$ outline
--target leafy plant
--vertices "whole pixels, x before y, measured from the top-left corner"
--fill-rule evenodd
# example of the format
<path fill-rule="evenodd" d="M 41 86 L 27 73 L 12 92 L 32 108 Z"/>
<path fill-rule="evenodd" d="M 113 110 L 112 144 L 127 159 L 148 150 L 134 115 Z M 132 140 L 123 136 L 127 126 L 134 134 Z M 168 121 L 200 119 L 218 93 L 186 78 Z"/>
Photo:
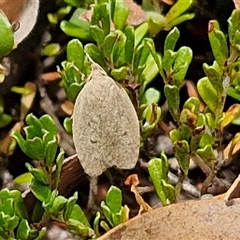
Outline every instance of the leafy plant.
<path fill-rule="evenodd" d="M 94 228 L 96 236 L 100 236 L 99 229 L 99 225 L 104 229 L 105 229 L 107 232 L 110 228 L 107 223 L 108 222 L 112 228 L 113 227 L 118 225 L 121 223 L 125 222 L 129 219 L 128 212 L 129 214 L 129 210 L 126 205 L 123 208 L 122 203 L 122 193 L 120 189 L 114 186 L 111 186 L 107 192 L 105 201 L 102 201 L 100 206 L 103 213 L 107 221 L 107 222 L 103 221 L 104 220 L 100 221 L 101 214 L 99 213 L 101 212 L 97 212 L 96 215 L 94 222 Z"/>
<path fill-rule="evenodd" d="M 32 192 L 38 201 L 35 206 L 34 212 L 38 214 L 32 216 L 33 220 L 40 221 L 40 226 L 45 226 L 51 220 L 58 221 L 64 223 L 69 231 L 75 234 L 85 236 L 89 236 L 93 234 L 88 221 L 80 207 L 76 204 L 77 198 L 77 193 L 68 199 L 58 194 L 57 190 L 59 182 L 63 159 L 64 159 L 64 151 L 58 147 L 57 129 L 53 120 L 50 116 L 44 115 L 39 119 L 30 113 L 26 118 L 27 125 L 24 129 L 26 140 L 18 131 L 14 131 L 12 135 L 17 141 L 23 152 L 31 158 L 38 161 L 37 168 L 29 164 L 25 164 L 32 176 L 30 188 Z"/>
<path fill-rule="evenodd" d="M 202 187 L 202 192 L 205 192 L 215 177 L 217 172 L 224 163 L 223 154 L 223 129 L 239 115 L 239 104 L 233 105 L 227 112 L 223 112 L 228 90 L 231 92 L 231 85 L 238 77 L 239 58 L 238 49 L 238 26 L 237 22 L 240 16 L 240 12 L 235 10 L 229 20 L 229 37 L 230 47 L 228 47 L 227 40 L 224 34 L 220 29 L 218 23 L 214 20 L 209 22 L 209 31 L 208 33 L 209 39 L 215 59 L 211 67 L 205 63 L 203 67 L 206 77 L 201 78 L 198 82 L 197 87 L 199 93 L 206 105 L 204 112 L 200 112 L 199 108 L 200 104 L 200 100 L 193 97 L 189 98 L 184 104 L 183 109 L 179 109 L 180 98 L 179 97 L 179 88 L 186 73 L 186 70 L 191 60 L 192 56 L 191 50 L 185 47 L 180 48 L 177 53 L 173 51 L 178 35 L 177 29 L 173 29 L 166 38 L 162 63 L 163 70 L 160 67 L 160 72 L 165 82 L 164 91 L 168 104 L 169 110 L 178 126 L 170 132 L 170 137 L 173 143 L 173 147 L 182 173 L 177 190 L 180 191 L 181 187 L 181 183 L 188 173 L 190 157 L 195 163 L 201 167 L 203 163 L 208 167 L 203 171 L 208 175 Z M 237 141 L 233 141 L 233 148 Z M 231 151 L 228 157 L 231 158 Z"/>

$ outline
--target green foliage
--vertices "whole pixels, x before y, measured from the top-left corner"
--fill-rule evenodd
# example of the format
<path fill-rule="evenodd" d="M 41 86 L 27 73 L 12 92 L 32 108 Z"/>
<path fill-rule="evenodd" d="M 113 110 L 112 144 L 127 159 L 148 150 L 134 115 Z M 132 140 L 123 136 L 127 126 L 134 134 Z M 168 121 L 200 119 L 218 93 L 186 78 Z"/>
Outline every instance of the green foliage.
<path fill-rule="evenodd" d="M 158 74 L 162 77 L 164 84 L 163 90 L 165 95 L 169 111 L 178 126 L 169 133 L 173 146 L 175 156 L 178 161 L 181 172 L 178 185 L 174 188 L 168 181 L 168 161 L 163 152 L 159 158 L 152 158 L 148 163 L 148 171 L 158 196 L 164 205 L 176 202 L 183 180 L 188 175 L 190 158 L 198 164 L 204 162 L 210 169 L 207 180 L 204 184 L 203 191 L 208 187 L 222 163 L 223 148 L 222 144 L 224 128 L 240 116 L 240 105 L 236 104 L 230 108 L 227 112 L 223 112 L 227 94 L 240 100 L 240 89 L 239 60 L 240 40 L 239 25 L 240 11 L 235 10 L 229 20 L 229 40 L 220 29 L 216 20 L 210 21 L 208 34 L 210 43 L 215 60 L 212 65 L 203 64 L 203 69 L 206 76 L 199 80 L 197 86 L 198 91 L 206 106 L 205 111 L 200 111 L 200 99 L 191 96 L 181 107 L 179 93 L 189 67 L 193 54 L 191 49 L 183 46 L 176 50 L 176 44 L 180 34 L 179 30 L 174 26 L 183 21 L 193 18 L 193 14 L 188 12 L 193 1 L 178 0 L 164 17 L 153 13 L 148 13 L 148 20 L 137 27 L 127 26 L 127 19 L 129 12 L 123 1 L 97 0 L 92 6 L 91 20 L 86 21 L 78 17 L 87 10 L 81 8 L 79 1 L 65 0 L 72 7 L 64 8 L 55 15 L 48 16 L 56 23 L 73 8 L 77 7 L 69 21 L 62 20 L 60 26 L 67 35 L 78 38 L 69 41 L 66 48 L 67 58 L 58 69 L 62 77 L 62 84 L 68 98 L 74 101 L 86 82 L 91 71 L 91 61 L 96 62 L 116 81 L 126 88 L 138 113 L 141 131 L 141 140 L 143 144 L 154 131 L 161 119 L 162 112 L 158 104 L 162 94 L 156 89 L 148 86 Z M 27 125 L 24 129 L 24 137 L 18 132 L 12 133 L 24 153 L 41 164 L 37 167 L 26 165 L 31 175 L 31 190 L 38 201 L 34 210 L 41 224 L 45 227 L 49 219 L 65 223 L 68 230 L 74 234 L 86 237 L 99 236 L 99 225 L 106 230 L 128 220 L 128 210 L 122 206 L 122 194 L 121 190 L 113 186 L 107 192 L 105 201 L 100 202 L 103 215 L 98 211 L 93 224 L 94 234 L 87 219 L 82 210 L 76 203 L 77 199 L 77 193 L 68 199 L 60 195 L 57 190 L 64 156 L 63 150 L 58 147 L 57 129 L 51 117 L 44 115 L 40 119 L 31 114 L 26 117 Z M 20 212 L 12 194 L 6 196 L 4 191 L 0 193 L 2 213 L 0 217 L 0 223 L 4 221 L 4 227 L 0 228 L 0 236 L 17 236 L 22 239 L 30 239 L 31 234 L 44 235 L 44 228 L 39 232 L 32 228 L 24 213 Z M 165 39 L 163 53 L 156 52 L 152 36 L 163 30 L 171 30 Z M 64 125 L 68 132 L 72 131 L 72 118 L 66 118 Z M 233 139 L 229 158 L 239 138 L 239 132 Z M 52 55 L 52 49 L 48 45 L 45 49 L 46 55 Z M 3 112 L 0 107 L 0 121 Z M 107 221 L 102 221 L 103 216 Z"/>
<path fill-rule="evenodd" d="M 39 161 L 38 167 L 34 167 L 27 163 L 26 166 L 28 170 L 32 175 L 30 187 L 31 191 L 38 201 L 35 207 L 35 211 L 38 215 L 37 217 L 44 227 L 50 219 L 65 223 L 70 232 L 83 236 L 89 236 L 93 234 L 88 221 L 82 210 L 76 203 L 78 197 L 76 193 L 68 199 L 60 195 L 57 190 L 59 182 L 62 165 L 64 158 L 64 151 L 58 147 L 57 128 L 52 118 L 48 115 L 44 115 L 39 119 L 31 113 L 26 118 L 27 125 L 24 129 L 25 135 L 25 140 L 23 137 L 18 131 L 14 131 L 12 135 L 17 141 L 23 152 L 31 158 Z M 33 230 L 28 226 L 28 222 L 25 217 L 18 227 L 21 227 L 22 231 L 18 230 L 19 234 L 28 234 L 28 232 Z M 22 239 L 28 239 L 27 237 Z"/>
<path fill-rule="evenodd" d="M 114 186 L 111 186 L 107 192 L 105 201 L 101 201 L 101 207 L 104 215 L 106 219 L 110 225 L 112 227 L 116 226 L 128 220 L 128 215 L 126 211 L 125 207 L 122 207 L 122 193 L 120 189 Z M 106 227 L 109 228 L 106 222 L 102 221 L 101 220 L 100 225 L 107 230 Z M 99 222 L 99 218 L 97 214 L 96 216 L 96 221 L 95 225 Z"/>
<path fill-rule="evenodd" d="M 24 240 L 31 239 L 38 239 L 38 233 L 35 229 L 31 229 L 27 220 L 28 216 L 22 197 L 20 192 L 16 190 L 9 191 L 8 189 L 2 189 L 0 192 L 0 238 L 3 239 L 20 239 Z"/>
<path fill-rule="evenodd" d="M 162 153 L 160 158 L 155 158 L 151 159 L 148 163 L 148 170 L 152 181 L 156 191 L 159 198 L 163 204 L 164 205 L 171 203 L 174 203 L 176 200 L 176 193 L 174 187 L 170 184 L 168 182 L 168 160 L 164 153 Z"/>
<path fill-rule="evenodd" d="M 12 27 L 8 19 L 4 13 L 4 12 L 0 10 L 0 34 L 1 38 L 0 45 L 0 58 L 4 57 L 5 56 L 10 53 L 13 48 L 14 44 L 13 28 Z"/>

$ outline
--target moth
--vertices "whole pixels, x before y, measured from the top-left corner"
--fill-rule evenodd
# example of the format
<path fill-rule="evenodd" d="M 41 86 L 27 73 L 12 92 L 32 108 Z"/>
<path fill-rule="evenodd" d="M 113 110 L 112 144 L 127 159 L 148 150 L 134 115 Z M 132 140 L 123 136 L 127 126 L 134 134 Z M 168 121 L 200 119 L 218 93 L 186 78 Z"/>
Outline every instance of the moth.
<path fill-rule="evenodd" d="M 114 81 L 98 64 L 94 63 L 92 66 L 92 71 L 87 82 L 77 97 L 74 108 L 73 115 L 73 138 L 76 150 L 80 163 L 87 174 L 92 177 L 97 177 L 108 168 L 115 166 L 121 169 L 132 169 L 136 164 L 138 159 L 140 143 L 140 134 L 138 118 L 133 105 L 128 95 L 122 86 Z"/>

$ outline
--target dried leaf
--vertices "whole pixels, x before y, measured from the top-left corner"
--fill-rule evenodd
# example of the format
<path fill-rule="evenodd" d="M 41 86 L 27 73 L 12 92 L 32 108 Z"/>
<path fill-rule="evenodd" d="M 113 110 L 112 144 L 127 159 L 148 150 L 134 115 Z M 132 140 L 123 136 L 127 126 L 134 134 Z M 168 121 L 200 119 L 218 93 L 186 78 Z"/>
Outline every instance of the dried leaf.
<path fill-rule="evenodd" d="M 140 142 L 140 133 L 138 119 L 137 115 L 132 103 L 125 90 L 106 74 L 104 70 L 97 64 L 92 64 L 92 71 L 89 80 L 77 97 L 73 114 L 73 138 L 75 145 L 77 154 L 81 164 L 87 174 L 93 177 L 98 176 L 109 167 L 115 166 L 121 169 L 129 169 L 134 167 L 138 159 Z"/>
<path fill-rule="evenodd" d="M 231 186 L 228 190 L 225 195 L 224 200 L 227 202 L 234 198 L 239 198 L 240 196 L 240 174 L 235 180 Z"/>
<path fill-rule="evenodd" d="M 61 78 L 60 73 L 56 72 L 47 72 L 49 73 L 45 73 L 41 75 L 41 78 L 43 81 L 50 82 L 59 80 Z"/>
<path fill-rule="evenodd" d="M 19 122 L 18 122 L 14 125 L 5 138 L 1 141 L 0 148 L 0 153 L 6 155 L 6 156 L 10 156 L 12 153 L 12 152 L 9 148 L 9 147 L 13 140 L 14 142 L 15 140 L 11 135 L 11 134 L 14 130 L 21 131 L 24 125 L 24 123 L 25 122 L 21 121 Z"/>
<path fill-rule="evenodd" d="M 129 10 L 129 14 L 127 20 L 127 24 L 130 25 L 135 26 L 139 25 L 145 21 L 146 20 L 146 16 L 144 10 L 137 4 L 132 0 L 130 0 L 132 1 L 126 0 L 124 1 L 126 5 Z"/>
<path fill-rule="evenodd" d="M 143 211 L 146 212 L 151 211 L 152 209 L 144 200 L 140 194 L 139 193 L 137 189 L 138 188 L 136 188 L 139 183 L 139 180 L 137 174 L 133 174 L 129 176 L 128 177 L 125 181 L 125 185 L 131 185 L 131 190 L 135 195 L 136 200 L 140 207 L 139 214 Z"/>
<path fill-rule="evenodd" d="M 240 1 L 238 0 L 233 0 L 233 1 L 235 5 L 235 7 L 236 9 L 240 9 Z"/>
<path fill-rule="evenodd" d="M 232 139 L 224 150 L 224 152 L 223 150 L 224 159 L 228 159 L 228 161 L 230 161 L 232 157 L 232 155 L 233 155 L 239 151 L 240 149 L 240 133 L 236 133 L 233 139 Z"/>
<path fill-rule="evenodd" d="M 16 43 L 20 43 L 32 30 L 36 22 L 39 10 L 39 0 L 30 0 L 32 1 L 26 0 L 11 1 L 5 0 L 1 0 L 0 3 L 0 9 L 3 10 L 11 22 L 19 22 L 19 28 L 14 34 L 14 38 L 16 42 Z"/>
<path fill-rule="evenodd" d="M 61 108 L 67 115 L 71 116 L 72 115 L 74 106 L 72 102 L 68 100 L 66 100 L 62 105 L 61 103 Z"/>
<path fill-rule="evenodd" d="M 186 80 L 188 81 L 185 81 L 185 82 L 187 89 L 189 97 L 195 97 L 199 99 L 200 101 L 199 111 L 202 112 L 203 112 L 205 108 L 205 104 L 201 101 L 200 97 L 197 91 L 197 89 L 194 83 L 190 81 Z"/>
<path fill-rule="evenodd" d="M 234 119 L 240 115 L 240 104 L 233 104 L 227 111 L 223 120 L 221 124 L 221 129 L 222 129 L 232 122 Z"/>

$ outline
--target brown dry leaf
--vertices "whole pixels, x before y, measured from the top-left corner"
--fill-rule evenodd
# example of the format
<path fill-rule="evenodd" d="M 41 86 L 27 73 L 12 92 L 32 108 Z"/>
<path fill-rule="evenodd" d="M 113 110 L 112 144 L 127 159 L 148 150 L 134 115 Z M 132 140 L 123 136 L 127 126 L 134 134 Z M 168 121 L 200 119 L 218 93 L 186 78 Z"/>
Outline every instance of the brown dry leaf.
<path fill-rule="evenodd" d="M 20 17 L 22 12 L 24 8 L 25 3 L 26 5 L 27 0 L 23 0 L 13 1 L 9 2 L 9 0 L 1 0 L 0 3 L 0 9 L 4 11 L 8 18 L 11 22 L 18 21 L 19 17 Z"/>
<path fill-rule="evenodd" d="M 111 78 L 106 73 L 98 64 L 93 64 L 91 73 L 88 81 L 80 92 L 76 100 L 73 113 L 73 139 L 79 160 L 86 173 L 92 177 L 98 176 L 108 168 L 114 166 L 121 169 L 132 169 L 136 164 L 138 159 L 140 143 L 140 134 L 138 118 L 132 102 L 124 89 Z"/>
<path fill-rule="evenodd" d="M 67 100 L 62 104 L 61 103 L 61 108 L 67 115 L 71 116 L 73 112 L 74 105 L 71 101 Z"/>
<path fill-rule="evenodd" d="M 205 105 L 201 100 L 196 87 L 194 83 L 188 80 L 185 81 L 185 85 L 186 85 L 189 97 L 195 97 L 199 99 L 200 101 L 199 111 L 202 112 L 204 111 L 205 107 Z"/>
<path fill-rule="evenodd" d="M 41 79 L 44 81 L 49 82 L 60 80 L 61 78 L 60 74 L 57 72 L 48 72 L 50 73 L 45 73 L 41 75 Z"/>
<path fill-rule="evenodd" d="M 139 180 L 137 174 L 133 174 L 129 176 L 128 177 L 125 181 L 124 184 L 127 185 L 131 185 L 131 190 L 135 195 L 136 200 L 140 207 L 139 213 L 138 213 L 139 215 L 142 211 L 147 212 L 153 210 L 144 200 L 137 190 L 136 186 L 137 187 L 139 183 Z"/>
<path fill-rule="evenodd" d="M 227 111 L 223 120 L 221 124 L 221 130 L 229 124 L 237 117 L 240 115 L 240 104 L 233 104 Z"/>
<path fill-rule="evenodd" d="M 225 148 L 223 152 L 224 158 L 225 159 L 229 159 L 229 160 L 231 159 L 233 154 L 237 153 L 240 149 L 240 133 L 237 133 L 234 137 L 229 143 L 226 148 Z"/>
<path fill-rule="evenodd" d="M 127 19 L 127 24 L 130 25 L 135 26 L 139 25 L 145 21 L 146 20 L 146 16 L 144 11 L 141 7 L 140 5 L 136 4 L 133 0 L 129 1 L 130 0 L 124 0 L 124 1 L 126 5 L 129 10 L 129 15 Z"/>
<path fill-rule="evenodd" d="M 137 186 L 138 186 L 140 182 L 139 183 L 138 175 L 136 174 L 131 174 L 133 175 L 129 175 L 125 181 L 124 184 L 128 186 L 132 185 L 136 187 Z"/>
<path fill-rule="evenodd" d="M 177 1 L 173 0 L 161 0 L 159 1 L 163 2 L 168 5 L 172 5 Z"/>
<path fill-rule="evenodd" d="M 240 9 L 240 0 L 233 0 L 234 4 L 235 4 L 235 8 L 238 9 Z"/>
<path fill-rule="evenodd" d="M 20 121 L 21 122 L 18 122 L 14 125 L 5 138 L 1 141 L 0 146 L 0 153 L 6 155 L 6 156 L 10 156 L 12 153 L 13 152 L 9 151 L 9 147 L 12 142 L 13 141 L 17 141 L 10 135 L 12 131 L 17 130 L 17 131 L 21 131 L 24 125 L 24 122 Z"/>
<path fill-rule="evenodd" d="M 227 202 L 235 198 L 240 198 L 240 174 L 235 180 L 231 186 L 225 194 L 224 200 Z"/>

